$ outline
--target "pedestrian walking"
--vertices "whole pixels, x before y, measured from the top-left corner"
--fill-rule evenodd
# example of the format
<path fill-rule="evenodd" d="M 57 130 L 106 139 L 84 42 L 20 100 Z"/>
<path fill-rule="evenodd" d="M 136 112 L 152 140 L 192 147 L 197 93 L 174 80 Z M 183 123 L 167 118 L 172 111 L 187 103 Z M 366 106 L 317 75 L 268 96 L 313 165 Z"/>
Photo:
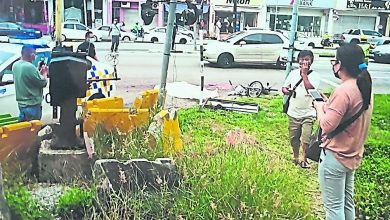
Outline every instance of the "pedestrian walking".
<path fill-rule="evenodd" d="M 112 35 L 112 42 L 111 49 L 111 53 L 116 52 L 118 52 L 118 48 L 120 40 L 121 34 L 121 26 L 125 25 L 123 23 L 121 24 L 118 23 L 118 19 L 116 18 L 115 18 L 112 25 L 111 25 L 108 36 Z"/>
<path fill-rule="evenodd" d="M 320 77 L 318 73 L 310 69 L 315 57 L 311 50 L 304 50 L 299 53 L 298 57 L 300 68 L 291 72 L 285 81 L 282 90 L 284 94 L 289 96 L 287 113 L 289 122 L 289 136 L 293 151 L 294 163 L 301 166 L 303 168 L 309 168 L 310 166 L 306 158 L 305 151 L 309 144 L 312 131 L 316 116 L 316 112 L 312 104 L 312 99 L 308 94 L 307 90 L 311 89 L 318 88 L 320 84 Z M 302 147 L 302 160 L 300 160 L 300 147 Z"/>
<path fill-rule="evenodd" d="M 372 114 L 372 81 L 365 62 L 365 58 L 363 50 L 357 44 L 345 44 L 338 48 L 336 54 L 336 59 L 332 61 L 332 67 L 334 76 L 343 82 L 337 87 L 329 99 L 324 96 L 326 102 L 320 102 L 314 101 L 314 105 L 322 132 L 322 148 L 318 170 L 321 193 L 326 213 L 326 220 L 355 220 L 355 206 L 353 198 L 354 192 L 354 174 L 361 162 L 364 150 L 364 144 L 367 137 Z M 339 133 L 333 136 L 332 133 L 338 129 Z"/>

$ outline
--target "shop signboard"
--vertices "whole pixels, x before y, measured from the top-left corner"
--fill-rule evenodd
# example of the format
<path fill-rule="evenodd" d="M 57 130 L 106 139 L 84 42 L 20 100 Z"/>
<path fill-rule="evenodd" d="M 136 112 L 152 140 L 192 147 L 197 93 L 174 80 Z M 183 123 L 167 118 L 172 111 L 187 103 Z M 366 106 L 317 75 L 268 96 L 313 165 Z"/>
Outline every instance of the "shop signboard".
<path fill-rule="evenodd" d="M 299 7 L 302 8 L 321 8 L 323 9 L 334 8 L 334 6 L 335 0 L 300 0 L 299 3 Z M 287 6 L 292 7 L 291 4 L 292 0 L 265 0 L 265 3 L 270 6 L 276 6 L 274 5 L 283 6 Z"/>
<path fill-rule="evenodd" d="M 263 3 L 263 0 L 237 0 L 237 6 L 261 7 Z M 226 6 L 232 6 L 232 8 L 234 4 L 234 0 L 214 0 L 211 2 L 215 5 Z"/>
<path fill-rule="evenodd" d="M 347 8 L 362 9 L 383 10 L 390 10 L 390 0 L 384 1 L 366 0 L 348 0 L 347 3 Z"/>

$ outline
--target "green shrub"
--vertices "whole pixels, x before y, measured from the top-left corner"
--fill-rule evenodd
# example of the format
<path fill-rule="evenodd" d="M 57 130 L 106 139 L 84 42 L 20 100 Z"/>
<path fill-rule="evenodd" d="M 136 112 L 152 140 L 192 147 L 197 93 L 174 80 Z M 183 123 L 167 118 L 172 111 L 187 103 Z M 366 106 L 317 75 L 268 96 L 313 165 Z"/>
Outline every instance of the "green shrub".
<path fill-rule="evenodd" d="M 355 177 L 355 200 L 357 208 L 357 214 L 360 219 L 390 219 L 390 156 L 390 142 L 389 144 L 390 136 L 390 95 L 375 95 L 374 104 L 374 110 L 369 133 L 361 166 L 357 169 Z"/>
<path fill-rule="evenodd" d="M 56 210 L 59 216 L 64 219 L 82 219 L 85 214 L 87 209 L 92 206 L 96 193 L 93 189 L 85 189 L 77 187 L 72 187 L 64 192 L 64 194 L 59 198 L 56 206 Z"/>
<path fill-rule="evenodd" d="M 26 187 L 22 186 L 14 186 L 14 187 L 7 189 L 5 193 L 6 198 L 9 206 L 13 215 L 13 219 L 31 220 L 32 219 L 40 219 L 44 220 L 49 219 L 54 219 L 50 212 L 43 207 L 33 198 L 31 194 Z"/>

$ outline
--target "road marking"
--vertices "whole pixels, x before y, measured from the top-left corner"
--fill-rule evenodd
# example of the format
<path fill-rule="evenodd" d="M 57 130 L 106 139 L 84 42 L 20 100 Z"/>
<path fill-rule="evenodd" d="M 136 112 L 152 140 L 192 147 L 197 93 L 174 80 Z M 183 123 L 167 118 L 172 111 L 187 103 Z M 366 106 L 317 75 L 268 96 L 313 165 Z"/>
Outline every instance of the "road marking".
<path fill-rule="evenodd" d="M 337 87 L 338 85 L 338 84 L 332 81 L 326 79 L 322 79 L 320 80 L 334 87 Z"/>

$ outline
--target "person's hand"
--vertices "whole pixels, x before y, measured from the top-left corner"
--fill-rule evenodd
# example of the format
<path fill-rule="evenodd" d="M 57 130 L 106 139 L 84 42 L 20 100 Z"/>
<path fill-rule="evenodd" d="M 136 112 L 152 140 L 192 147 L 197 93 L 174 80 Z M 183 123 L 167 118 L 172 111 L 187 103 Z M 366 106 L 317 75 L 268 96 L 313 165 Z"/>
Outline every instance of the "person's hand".
<path fill-rule="evenodd" d="M 40 74 L 46 78 L 48 74 L 48 69 L 47 65 L 42 65 L 39 71 L 40 71 Z"/>
<path fill-rule="evenodd" d="M 319 92 L 325 103 L 326 102 L 328 101 L 328 98 L 324 93 L 320 92 Z"/>
<path fill-rule="evenodd" d="M 290 89 L 292 88 L 284 87 L 283 86 L 282 91 L 284 95 L 288 95 L 292 92 L 291 91 Z"/>
<path fill-rule="evenodd" d="M 298 64 L 300 64 L 301 73 L 301 77 L 307 77 L 310 67 L 310 61 L 309 61 L 303 60 L 305 61 L 302 61 Z"/>

